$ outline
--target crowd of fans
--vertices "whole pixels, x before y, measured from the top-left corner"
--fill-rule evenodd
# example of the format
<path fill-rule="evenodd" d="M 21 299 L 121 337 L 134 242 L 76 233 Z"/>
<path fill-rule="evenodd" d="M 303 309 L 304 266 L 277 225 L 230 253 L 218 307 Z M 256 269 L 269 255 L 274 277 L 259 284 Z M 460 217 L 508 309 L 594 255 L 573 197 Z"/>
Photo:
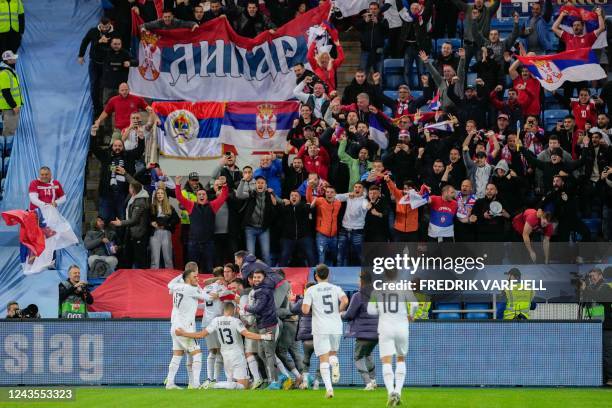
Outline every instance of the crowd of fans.
<path fill-rule="evenodd" d="M 92 97 L 95 107 L 93 154 L 101 161 L 99 216 L 86 237 L 91 266 L 107 264 L 109 273 L 117 266 L 146 268 L 173 267 L 190 260 L 198 263 L 202 272 L 231 261 L 235 251 L 242 248 L 259 255 L 268 265 L 360 265 L 363 242 L 410 241 L 524 241 L 530 259 L 537 260 L 531 241 L 540 236 L 544 242 L 609 240 L 611 229 L 609 210 L 612 188 L 609 110 L 611 92 L 607 81 L 568 83 L 552 97 L 569 110 L 567 115 L 547 130 L 543 118 L 545 96 L 539 82 L 515 55 L 554 53 L 551 26 L 562 50 L 591 45 L 605 28 L 603 12 L 597 7 L 598 29 L 586 35 L 583 21 L 574 22 L 572 35 L 559 29 L 562 14 L 553 21 L 551 1 L 531 4 L 531 16 L 524 25 L 515 14 L 512 31 L 506 39 L 490 26 L 500 5 L 498 0 L 486 5 L 480 0 L 468 5 L 459 0 L 371 2 L 367 11 L 345 19 L 335 9 L 331 20 L 341 30 L 352 29 L 358 32 L 361 47 L 360 66 L 350 84 L 340 91 L 335 75 L 345 56 L 336 34 L 329 52 L 309 48 L 310 70 L 301 63 L 293 67 L 296 77 L 295 97 L 301 102 L 300 114 L 289 134 L 285 151 L 259 156 L 259 166 L 237 167 L 235 153 L 226 152 L 213 174 L 199 175 L 186 167 L 187 181 L 169 179 L 157 164 L 156 143 L 151 134 L 157 120 L 146 100 L 131 94 L 126 82 L 129 68 L 137 64 L 128 50 L 132 8 L 146 21 L 141 30 L 187 27 L 193 29 L 212 18 L 225 18 L 240 35 L 252 37 L 265 30 L 273 30 L 319 2 L 281 1 L 168 1 L 162 18 L 157 20 L 153 1 L 117 1 L 113 15 L 104 18 L 84 37 L 78 56 L 82 64 L 88 47 Z M 397 99 L 382 91 L 385 83 L 384 58 L 404 57 L 404 83 L 397 87 Z M 457 39 L 457 12 L 463 13 L 461 48 L 449 39 L 433 50 L 432 39 L 446 36 Z M 425 199 L 427 205 L 418 209 L 413 201 L 414 192 Z M 588 228 L 584 220 L 597 220 L 596 228 Z M 370 128 L 374 118 L 385 130 Z M 473 84 L 466 81 L 470 72 L 477 73 Z M 178 263 L 173 253 L 182 252 L 184 256 Z M 170 197 L 178 199 L 178 211 L 172 203 Z M 181 240 L 171 239 L 175 230 Z"/>

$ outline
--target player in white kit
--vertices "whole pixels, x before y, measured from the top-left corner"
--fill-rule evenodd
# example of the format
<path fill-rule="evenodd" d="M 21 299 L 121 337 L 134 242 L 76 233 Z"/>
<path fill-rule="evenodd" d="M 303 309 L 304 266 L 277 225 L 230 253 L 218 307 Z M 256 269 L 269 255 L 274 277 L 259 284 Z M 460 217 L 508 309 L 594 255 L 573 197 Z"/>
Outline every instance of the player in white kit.
<path fill-rule="evenodd" d="M 405 356 L 408 351 L 408 337 L 409 333 L 408 326 L 413 319 L 418 303 L 410 301 L 409 292 L 374 292 L 366 310 L 369 314 L 379 316 L 378 328 L 379 342 L 379 352 L 382 364 L 383 379 L 388 392 L 388 407 L 399 405 L 401 401 L 401 395 L 406 373 Z M 392 358 L 396 355 L 396 369 L 394 374 L 392 367 Z"/>
<path fill-rule="evenodd" d="M 223 315 L 223 303 L 220 299 L 221 294 L 226 290 L 225 286 L 219 282 L 223 274 L 223 267 L 216 267 L 213 271 L 214 276 L 220 279 L 211 283 L 204 287 L 205 298 L 203 303 L 204 313 L 202 319 L 202 328 L 207 327 L 215 317 Z M 202 388 L 206 389 L 213 386 L 215 381 L 220 377 L 221 370 L 223 369 L 223 361 L 221 353 L 219 353 L 220 344 L 216 336 L 210 336 L 206 338 L 206 342 L 208 353 L 206 364 L 207 371 L 207 380 L 203 383 Z"/>
<path fill-rule="evenodd" d="M 340 314 L 346 307 L 349 301 L 346 295 L 341 288 L 328 282 L 330 269 L 325 265 L 321 264 L 315 268 L 315 277 L 317 284 L 311 287 L 306 291 L 302 305 L 302 314 L 308 314 L 312 312 L 312 328 L 314 352 L 320 359 L 320 372 L 326 388 L 326 398 L 334 397 L 332 383 L 337 383 L 340 378 L 340 370 L 337 354 L 343 330 L 343 326 Z M 330 365 L 332 374 L 330 378 Z"/>
<path fill-rule="evenodd" d="M 198 387 L 202 361 L 202 357 L 200 348 L 196 340 L 176 336 L 175 330 L 180 329 L 191 331 L 195 330 L 195 318 L 198 305 L 198 300 L 204 300 L 204 294 L 202 290 L 198 285 L 198 269 L 188 268 L 181 274 L 168 283 L 168 287 L 173 298 L 173 307 L 171 317 L 171 331 L 173 356 L 169 365 L 168 374 L 166 384 L 166 389 L 181 389 L 175 384 L 174 380 L 184 353 L 186 352 L 192 357 L 192 377 L 191 375 L 192 386 Z"/>
<path fill-rule="evenodd" d="M 243 336 L 250 339 L 257 340 L 272 340 L 272 336 L 270 333 L 262 334 L 252 333 L 247 330 L 239 318 L 234 317 L 235 309 L 234 303 L 230 302 L 225 302 L 223 308 L 223 315 L 214 318 L 206 328 L 199 332 L 194 333 L 178 329 L 176 332 L 177 335 L 193 339 L 216 336 L 220 344 L 220 351 L 223 357 L 226 372 L 231 379 L 225 382 L 217 382 L 213 388 L 236 389 L 246 389 L 249 385 L 249 378 L 247 368 L 247 362 L 244 353 Z"/>

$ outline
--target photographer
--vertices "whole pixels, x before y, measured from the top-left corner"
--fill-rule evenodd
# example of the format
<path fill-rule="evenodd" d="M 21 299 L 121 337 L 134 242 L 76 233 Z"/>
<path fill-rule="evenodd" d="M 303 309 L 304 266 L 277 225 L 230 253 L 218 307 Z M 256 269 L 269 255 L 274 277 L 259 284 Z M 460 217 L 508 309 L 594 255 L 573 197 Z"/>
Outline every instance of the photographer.
<path fill-rule="evenodd" d="M 28 305 L 25 309 L 21 310 L 17 302 L 15 301 L 10 301 L 7 305 L 7 312 L 6 319 L 13 318 L 25 319 L 28 318 L 39 318 L 41 317 L 38 311 L 38 307 L 34 304 Z"/>
<path fill-rule="evenodd" d="M 87 305 L 93 303 L 93 297 L 89 292 L 87 288 L 87 283 L 80 280 L 80 267 L 73 265 L 68 268 L 68 280 L 64 281 L 59 284 L 59 318 L 87 318 Z"/>
<path fill-rule="evenodd" d="M 581 301 L 597 303 L 591 305 L 588 310 L 589 316 L 593 319 L 603 319 L 603 347 L 602 351 L 603 357 L 604 383 L 609 386 L 612 386 L 612 301 L 612 287 L 604 281 L 604 272 L 599 268 L 594 268 L 587 274 L 588 280 L 581 280 L 581 287 L 582 292 Z"/>
<path fill-rule="evenodd" d="M 19 316 L 19 312 L 20 312 L 18 303 L 15 301 L 10 301 L 7 305 L 7 311 L 6 318 L 18 318 Z"/>

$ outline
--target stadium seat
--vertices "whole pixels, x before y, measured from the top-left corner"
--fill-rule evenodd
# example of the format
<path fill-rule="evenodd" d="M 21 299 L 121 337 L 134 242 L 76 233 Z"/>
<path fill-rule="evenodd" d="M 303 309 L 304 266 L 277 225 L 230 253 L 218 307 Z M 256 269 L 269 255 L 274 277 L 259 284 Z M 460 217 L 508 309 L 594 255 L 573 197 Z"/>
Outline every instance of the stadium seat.
<path fill-rule="evenodd" d="M 454 51 L 458 50 L 457 49 L 462 47 L 462 40 L 459 38 L 441 38 L 436 40 L 436 44 L 435 49 L 436 47 L 436 53 L 439 53 L 441 47 L 443 43 L 448 42 L 452 45 Z"/>
<path fill-rule="evenodd" d="M 2 174 L 6 175 L 7 174 L 8 174 L 9 163 L 10 161 L 10 157 L 6 157 L 3 159 Z"/>
<path fill-rule="evenodd" d="M 419 98 L 423 96 L 423 91 L 421 90 L 411 90 L 411 95 L 415 98 Z"/>
<path fill-rule="evenodd" d="M 465 314 L 465 319 L 490 319 L 492 314 L 484 312 L 469 312 Z M 467 310 L 479 310 L 490 309 L 491 307 L 489 303 L 466 303 L 464 308 Z"/>
<path fill-rule="evenodd" d="M 546 130 L 550 130 L 551 128 L 555 126 L 557 121 L 562 121 L 565 116 L 568 115 L 568 111 L 564 109 L 553 109 L 544 111 L 544 123 Z"/>
<path fill-rule="evenodd" d="M 403 74 L 404 70 L 404 63 L 403 59 L 385 59 L 383 63 L 384 90 L 397 90 L 398 86 L 404 83 L 404 78 Z"/>
<path fill-rule="evenodd" d="M 564 108 L 551 92 L 545 90 L 544 93 L 544 108 L 547 110 L 559 110 Z M 558 92 L 562 94 L 564 90 L 560 89 L 556 92 Z"/>
<path fill-rule="evenodd" d="M 386 90 L 382 93 L 384 93 L 384 95 L 394 100 L 396 100 L 398 97 L 398 92 L 396 91 L 390 90 Z"/>
<path fill-rule="evenodd" d="M 391 117 L 393 116 L 393 112 L 389 107 L 385 106 L 383 106 L 383 113 L 388 116 Z"/>
<path fill-rule="evenodd" d="M 10 156 L 12 149 L 14 140 L 14 136 L 6 136 L 1 138 L 5 140 L 3 149 L 1 150 L 3 151 L 5 156 Z"/>
<path fill-rule="evenodd" d="M 460 313 L 454 312 L 450 312 L 446 313 L 442 312 L 443 313 L 435 313 L 437 319 L 444 320 L 456 320 L 461 319 Z M 434 309 L 441 310 L 457 310 L 461 308 L 460 303 L 437 303 Z"/>
<path fill-rule="evenodd" d="M 585 224 L 593 236 L 598 236 L 601 232 L 601 219 L 599 218 L 587 218 L 589 219 L 584 219 L 582 220 Z"/>
<path fill-rule="evenodd" d="M 491 29 L 495 29 L 499 31 L 501 37 L 505 37 L 500 33 L 508 33 L 512 32 L 513 26 L 513 19 L 511 18 L 503 18 L 499 19 L 492 19 L 491 24 Z"/>

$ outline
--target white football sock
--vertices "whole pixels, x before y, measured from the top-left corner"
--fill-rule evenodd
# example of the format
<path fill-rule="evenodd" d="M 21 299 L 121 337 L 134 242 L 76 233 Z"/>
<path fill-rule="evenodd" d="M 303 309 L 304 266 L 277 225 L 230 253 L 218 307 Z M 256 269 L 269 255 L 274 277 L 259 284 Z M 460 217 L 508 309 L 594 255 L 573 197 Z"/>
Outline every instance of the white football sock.
<path fill-rule="evenodd" d="M 393 370 L 391 364 L 383 364 L 382 367 L 382 371 L 384 382 L 385 385 L 388 392 L 388 394 L 390 394 L 394 392 L 394 375 Z"/>
<path fill-rule="evenodd" d="M 258 363 L 256 357 L 252 355 L 250 355 L 247 359 L 248 366 L 251 373 L 253 377 L 253 381 L 257 381 L 261 380 L 261 375 L 259 369 Z"/>
<path fill-rule="evenodd" d="M 192 376 L 190 376 L 190 384 L 192 384 L 194 388 L 195 387 L 199 387 L 200 385 L 200 374 L 202 366 L 202 355 L 203 354 L 199 353 L 191 357 L 193 361 L 192 364 Z"/>
<path fill-rule="evenodd" d="M 406 366 L 405 361 L 400 361 L 402 362 L 397 361 L 399 362 L 396 362 L 395 377 L 395 392 L 401 395 L 401 391 L 403 387 L 406 374 Z"/>
<path fill-rule="evenodd" d="M 193 385 L 193 368 L 192 361 L 193 363 L 193 358 L 190 354 L 186 354 L 186 365 L 188 377 L 188 383 L 189 385 Z"/>
<path fill-rule="evenodd" d="M 329 358 L 329 362 L 330 366 L 334 366 L 339 365 L 339 361 L 337 355 L 330 355 Z"/>
<path fill-rule="evenodd" d="M 223 364 L 223 360 L 222 356 L 220 352 L 217 352 L 214 367 L 214 380 L 218 382 L 221 378 L 221 373 L 224 367 Z"/>
<path fill-rule="evenodd" d="M 300 376 L 300 374 L 298 370 L 296 369 L 298 368 L 293 368 L 291 371 L 291 372 L 296 378 Z"/>
<path fill-rule="evenodd" d="M 214 366 L 216 358 L 215 354 L 209 352 L 207 357 L 206 366 L 206 371 L 207 379 L 209 380 L 213 380 L 214 376 Z"/>
<path fill-rule="evenodd" d="M 175 377 L 178 370 L 179 369 L 182 358 L 182 356 L 173 355 L 171 360 L 169 364 L 167 380 L 167 384 L 170 385 L 174 385 L 175 383 Z"/>
<path fill-rule="evenodd" d="M 213 388 L 220 389 L 231 389 L 244 390 L 244 386 L 240 383 L 231 381 L 224 381 L 220 382 L 217 382 L 214 386 Z"/>
<path fill-rule="evenodd" d="M 326 391 L 333 391 L 332 382 L 331 383 L 330 364 L 327 362 L 323 362 L 321 363 L 320 364 L 320 370 L 321 376 L 325 385 Z"/>
<path fill-rule="evenodd" d="M 280 359 L 276 355 L 276 365 L 281 374 L 286 375 L 284 376 L 289 377 L 289 372 Z"/>

